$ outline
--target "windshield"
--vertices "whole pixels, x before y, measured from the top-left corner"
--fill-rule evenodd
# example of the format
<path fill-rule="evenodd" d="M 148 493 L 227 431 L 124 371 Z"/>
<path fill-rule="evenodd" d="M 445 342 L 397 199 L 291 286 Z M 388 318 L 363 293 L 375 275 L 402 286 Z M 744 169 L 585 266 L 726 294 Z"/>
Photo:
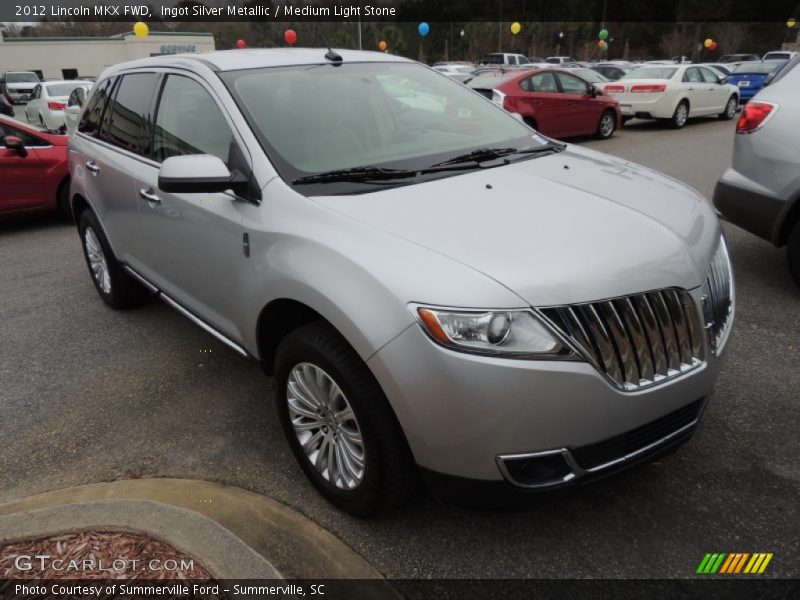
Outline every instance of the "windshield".
<path fill-rule="evenodd" d="M 70 83 L 60 83 L 47 85 L 46 86 L 48 96 L 54 97 L 67 96 L 76 88 L 82 84 Z"/>
<path fill-rule="evenodd" d="M 479 148 L 527 148 L 546 144 L 546 140 L 465 86 L 417 64 L 380 62 L 255 69 L 223 73 L 222 76 L 282 177 L 289 182 L 313 175 L 365 166 L 407 170 L 424 169 L 434 164 Z"/>
<path fill-rule="evenodd" d="M 733 73 L 763 74 L 767 74 L 775 72 L 785 65 L 787 61 L 766 61 L 764 62 L 757 62 L 743 63 L 738 65 L 733 69 Z"/>
<path fill-rule="evenodd" d="M 648 67 L 640 67 L 634 69 L 620 79 L 670 79 L 675 73 L 677 69 L 673 67 L 650 66 Z"/>
<path fill-rule="evenodd" d="M 19 72 L 15 73 L 7 73 L 6 78 L 7 83 L 39 83 L 39 78 L 35 73 L 31 72 Z"/>

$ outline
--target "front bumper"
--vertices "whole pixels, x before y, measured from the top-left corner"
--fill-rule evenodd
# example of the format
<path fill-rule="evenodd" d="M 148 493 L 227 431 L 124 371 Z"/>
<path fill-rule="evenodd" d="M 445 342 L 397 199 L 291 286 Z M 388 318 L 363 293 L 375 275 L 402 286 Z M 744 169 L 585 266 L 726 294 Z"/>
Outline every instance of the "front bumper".
<path fill-rule="evenodd" d="M 707 350 L 705 362 L 693 370 L 654 386 L 633 391 L 624 391 L 614 385 L 589 363 L 564 361 L 536 361 L 495 358 L 455 352 L 435 345 L 415 323 L 372 357 L 368 363 L 390 401 L 403 428 L 417 463 L 427 472 L 485 482 L 514 481 L 500 466 L 514 456 L 567 451 L 574 459 L 572 475 L 554 484 L 593 478 L 606 468 L 591 471 L 596 466 L 612 467 L 634 462 L 643 454 L 623 449 L 615 455 L 613 448 L 600 463 L 592 463 L 585 450 L 628 434 L 699 401 L 697 418 L 702 411 L 702 400 L 708 396 L 719 367 L 719 358 Z M 659 442 L 652 449 L 671 441 L 668 435 L 686 425 L 675 437 L 691 431 L 696 426 L 695 417 L 648 440 Z M 694 296 L 699 305 L 699 290 Z"/>
<path fill-rule="evenodd" d="M 30 98 L 32 91 L 21 91 L 13 90 L 6 88 L 5 93 L 8 99 L 13 102 L 27 102 Z"/>

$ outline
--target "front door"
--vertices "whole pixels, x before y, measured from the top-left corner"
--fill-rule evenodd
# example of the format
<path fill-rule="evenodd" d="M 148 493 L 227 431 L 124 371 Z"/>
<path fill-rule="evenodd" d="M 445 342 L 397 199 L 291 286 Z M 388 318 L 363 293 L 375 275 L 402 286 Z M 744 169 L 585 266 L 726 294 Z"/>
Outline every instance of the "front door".
<path fill-rule="evenodd" d="M 0 119 L 0 213 L 10 211 L 32 209 L 43 207 L 45 203 L 43 169 L 45 165 L 43 158 L 35 148 L 50 145 L 48 142 L 10 124 Z M 14 136 L 20 138 L 26 146 L 27 155 L 23 157 L 19 155 L 17 151 L 6 148 L 4 140 L 5 136 Z"/>
<path fill-rule="evenodd" d="M 235 308 L 239 302 L 242 274 L 249 266 L 243 251 L 242 214 L 248 202 L 229 193 L 206 193 L 172 194 L 158 189 L 158 165 L 169 157 L 194 154 L 209 154 L 219 157 L 229 168 L 249 172 L 250 158 L 212 92 L 200 80 L 186 75 L 169 73 L 163 82 L 154 125 L 152 156 L 154 165 L 138 171 L 139 235 L 132 248 L 131 264 L 138 272 L 187 309 L 233 339 L 243 339 L 237 323 Z"/>
<path fill-rule="evenodd" d="M 587 135 L 596 131 L 599 120 L 598 104 L 594 102 L 590 92 L 590 84 L 573 75 L 559 71 L 557 75 L 561 88 L 562 96 L 565 101 L 563 108 L 564 113 L 563 124 L 569 135 Z"/>

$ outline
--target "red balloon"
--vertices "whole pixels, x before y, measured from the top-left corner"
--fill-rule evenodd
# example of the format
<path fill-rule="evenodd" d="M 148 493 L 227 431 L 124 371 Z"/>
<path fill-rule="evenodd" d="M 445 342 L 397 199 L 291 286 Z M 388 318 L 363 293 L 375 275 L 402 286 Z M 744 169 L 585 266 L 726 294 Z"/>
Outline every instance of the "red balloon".
<path fill-rule="evenodd" d="M 240 49 L 244 49 L 246 47 L 246 43 L 244 40 L 240 39 L 236 42 L 236 46 Z"/>
<path fill-rule="evenodd" d="M 290 45 L 294 45 L 297 40 L 297 36 L 296 32 L 292 29 L 287 29 L 284 35 L 284 36 L 285 41 Z"/>
<path fill-rule="evenodd" d="M 717 47 L 717 42 L 714 41 L 709 47 L 709 50 L 715 50 Z"/>

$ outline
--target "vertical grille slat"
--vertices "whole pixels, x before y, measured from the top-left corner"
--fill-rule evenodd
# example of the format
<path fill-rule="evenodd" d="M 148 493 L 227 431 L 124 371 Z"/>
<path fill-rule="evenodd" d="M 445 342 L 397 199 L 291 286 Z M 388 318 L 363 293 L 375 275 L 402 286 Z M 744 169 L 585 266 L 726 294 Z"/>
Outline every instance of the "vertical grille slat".
<path fill-rule="evenodd" d="M 653 360 L 650 345 L 638 316 L 630 298 L 617 301 L 618 309 L 624 320 L 628 331 L 633 339 L 633 344 L 637 354 L 637 359 L 640 371 L 640 377 L 644 380 L 653 380 L 655 373 Z"/>
<path fill-rule="evenodd" d="M 734 292 L 731 267 L 726 245 L 721 237 L 719 245 L 712 259 L 708 276 L 706 281 L 713 317 L 713 348 L 720 346 L 729 333 L 732 322 L 732 317 L 734 301 Z"/>
<path fill-rule="evenodd" d="M 605 317 L 607 327 L 612 337 L 612 340 L 618 352 L 625 381 L 625 383 L 638 385 L 639 381 L 639 370 L 635 353 L 632 343 L 628 336 L 622 321 L 614 306 L 612 301 L 600 303 L 600 308 L 603 317 Z"/>
<path fill-rule="evenodd" d="M 676 333 L 667 307 L 662 296 L 658 291 L 647 295 L 659 324 L 659 328 L 664 340 L 667 356 L 668 368 L 677 372 L 680 368 L 680 358 Z"/>
<path fill-rule="evenodd" d="M 698 305 L 686 291 L 675 289 L 667 289 L 596 302 L 543 309 L 542 311 L 574 344 L 594 366 L 622 389 L 631 390 L 654 384 L 698 366 L 704 358 L 704 332 L 701 326 Z"/>
<path fill-rule="evenodd" d="M 588 329 L 592 336 L 600 352 L 602 364 L 607 375 L 619 385 L 623 385 L 623 377 L 616 351 L 611 341 L 611 338 L 594 305 L 589 304 L 579 306 L 580 313 L 587 323 Z"/>

